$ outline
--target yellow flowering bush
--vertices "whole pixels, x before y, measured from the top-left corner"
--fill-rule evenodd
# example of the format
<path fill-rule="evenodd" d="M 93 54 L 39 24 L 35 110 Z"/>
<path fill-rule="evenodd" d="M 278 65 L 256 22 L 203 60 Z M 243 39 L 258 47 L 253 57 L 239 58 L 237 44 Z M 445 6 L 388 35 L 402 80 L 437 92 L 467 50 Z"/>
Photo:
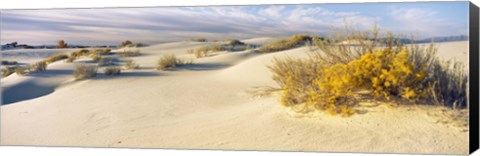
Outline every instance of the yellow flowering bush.
<path fill-rule="evenodd" d="M 352 108 L 355 104 L 354 91 L 359 90 L 370 90 L 375 97 L 388 99 L 389 101 L 391 96 L 395 96 L 410 100 L 415 100 L 422 97 L 425 92 L 422 87 L 419 87 L 425 77 L 425 71 L 421 69 L 415 71 L 413 63 L 409 61 L 409 54 L 407 48 L 397 53 L 388 48 L 382 50 L 377 49 L 367 54 L 363 55 L 360 59 L 352 61 L 346 64 L 340 63 L 334 65 L 317 71 L 309 87 L 303 87 L 299 88 L 295 86 L 301 86 L 298 81 L 294 81 L 291 75 L 286 76 L 287 79 L 284 85 L 281 99 L 281 103 L 285 106 L 291 106 L 304 102 L 307 107 L 325 111 L 329 114 L 340 114 L 344 116 L 349 116 L 354 112 Z M 304 96 L 298 96 L 302 90 Z"/>

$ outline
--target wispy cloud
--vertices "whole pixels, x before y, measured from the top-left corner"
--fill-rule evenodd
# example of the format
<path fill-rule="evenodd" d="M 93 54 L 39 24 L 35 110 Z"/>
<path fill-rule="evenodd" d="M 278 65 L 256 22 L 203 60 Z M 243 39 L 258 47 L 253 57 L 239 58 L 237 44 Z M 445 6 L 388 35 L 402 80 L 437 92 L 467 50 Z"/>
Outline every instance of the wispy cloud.
<path fill-rule="evenodd" d="M 422 35 L 430 36 L 441 35 L 450 35 L 467 34 L 467 27 L 465 27 L 465 23 L 458 23 L 450 21 L 444 17 L 438 14 L 439 12 L 431 9 L 421 8 L 391 8 L 392 11 L 389 14 L 390 18 L 394 20 L 397 26 L 390 28 L 399 32 L 408 33 L 422 33 Z M 467 18 L 466 16 L 462 18 Z"/>
<path fill-rule="evenodd" d="M 343 26 L 345 20 L 360 29 L 367 29 L 374 24 L 385 25 L 390 29 L 404 32 L 415 31 L 431 34 L 448 31 L 452 28 L 467 29 L 453 24 L 446 19 L 440 18 L 435 10 L 405 7 L 388 10 L 379 10 L 377 15 L 368 14 L 364 11 L 354 11 L 333 9 L 320 5 L 272 5 L 270 6 L 181 7 L 141 8 L 101 9 L 36 10 L 2 11 L 1 43 L 16 41 L 24 43 L 39 44 L 53 43 L 57 40 L 62 39 L 74 44 L 114 44 L 127 39 L 139 42 L 146 42 L 150 43 L 186 39 L 196 37 L 207 37 L 213 39 L 220 39 L 232 37 L 243 38 L 262 36 L 284 36 L 299 33 L 327 33 L 333 27 Z M 383 23 L 386 18 L 393 20 L 396 24 L 389 26 Z M 457 30 L 457 32 L 452 31 L 449 33 L 463 33 Z"/>

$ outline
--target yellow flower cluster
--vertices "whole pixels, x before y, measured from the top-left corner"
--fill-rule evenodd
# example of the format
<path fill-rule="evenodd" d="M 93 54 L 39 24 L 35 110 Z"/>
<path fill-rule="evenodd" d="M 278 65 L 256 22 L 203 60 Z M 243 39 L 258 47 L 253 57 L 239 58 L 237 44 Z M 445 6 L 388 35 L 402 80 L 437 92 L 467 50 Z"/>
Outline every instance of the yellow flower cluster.
<path fill-rule="evenodd" d="M 346 64 L 340 63 L 324 69 L 317 73 L 316 79 L 312 81 L 313 88 L 307 94 L 306 104 L 320 110 L 324 110 L 330 114 L 335 114 L 339 113 L 346 116 L 350 115 L 354 112 L 351 108 L 354 104 L 352 96 L 354 90 L 363 89 L 369 89 L 375 97 L 382 97 L 389 100 L 392 95 L 402 97 L 409 100 L 414 100 L 419 98 L 423 93 L 422 88 L 416 87 L 425 78 L 425 70 L 414 70 L 414 64 L 409 59 L 409 54 L 407 48 L 399 52 L 395 52 L 391 49 L 386 48 L 381 50 L 375 50 L 370 53 L 363 55 L 360 59 L 352 61 Z"/>

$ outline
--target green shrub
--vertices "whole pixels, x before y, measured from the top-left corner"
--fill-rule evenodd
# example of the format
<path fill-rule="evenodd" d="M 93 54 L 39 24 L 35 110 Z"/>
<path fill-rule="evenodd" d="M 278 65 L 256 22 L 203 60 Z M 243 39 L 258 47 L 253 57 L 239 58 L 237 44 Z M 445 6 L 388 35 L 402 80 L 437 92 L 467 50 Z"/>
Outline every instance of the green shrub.
<path fill-rule="evenodd" d="M 97 72 L 97 66 L 93 65 L 88 65 L 80 64 L 75 67 L 74 75 L 73 73 L 75 79 L 79 80 L 81 79 L 85 79 L 93 77 L 95 77 Z"/>
<path fill-rule="evenodd" d="M 47 58 L 45 61 L 47 64 L 53 63 L 53 62 L 64 59 L 69 58 L 67 54 L 61 53 L 54 55 Z"/>
<path fill-rule="evenodd" d="M 108 68 L 107 66 L 104 70 L 105 75 L 112 76 L 119 75 L 121 73 L 121 69 L 120 67 L 110 66 Z"/>

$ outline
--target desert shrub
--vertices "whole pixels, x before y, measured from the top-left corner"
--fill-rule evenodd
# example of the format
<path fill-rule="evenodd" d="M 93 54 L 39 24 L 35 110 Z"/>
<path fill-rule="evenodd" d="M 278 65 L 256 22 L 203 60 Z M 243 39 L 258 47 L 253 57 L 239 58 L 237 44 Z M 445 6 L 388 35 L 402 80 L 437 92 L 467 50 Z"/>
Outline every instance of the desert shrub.
<path fill-rule="evenodd" d="M 74 57 L 69 56 L 66 61 L 67 63 L 71 63 L 75 61 L 77 59 Z"/>
<path fill-rule="evenodd" d="M 129 57 L 140 56 L 141 54 L 140 50 L 136 49 L 137 50 L 126 50 L 122 52 L 117 52 L 116 54 L 121 57 Z"/>
<path fill-rule="evenodd" d="M 440 60 L 436 55 L 437 49 L 434 44 L 430 44 L 430 46 L 426 48 L 423 48 L 417 45 L 411 46 L 409 47 L 413 52 L 410 60 L 416 64 L 415 68 L 425 68 L 426 72 L 426 77 L 424 85 L 421 87 L 427 88 L 428 100 L 432 102 L 437 105 L 447 106 L 453 108 L 463 108 L 467 107 L 468 101 L 467 93 L 468 87 L 468 75 L 464 65 L 462 62 L 451 60 L 446 61 L 444 60 Z"/>
<path fill-rule="evenodd" d="M 268 44 L 262 45 L 259 49 L 260 52 L 266 53 L 279 51 L 286 50 L 298 47 L 299 46 L 305 45 L 306 43 L 311 42 L 313 37 L 306 35 L 294 35 L 286 39 L 284 39 L 278 40 Z"/>
<path fill-rule="evenodd" d="M 192 39 L 190 40 L 192 41 L 201 42 L 205 42 L 209 41 L 205 38 L 194 38 Z"/>
<path fill-rule="evenodd" d="M 29 65 L 28 70 L 31 72 L 42 72 L 46 71 L 47 67 L 47 63 L 45 61 L 42 61 Z"/>
<path fill-rule="evenodd" d="M 110 66 L 108 68 L 107 66 L 104 70 L 104 74 L 109 76 L 113 76 L 118 75 L 121 73 L 121 69 L 120 67 Z"/>
<path fill-rule="evenodd" d="M 351 107 L 356 104 L 353 102 L 353 91 L 358 90 L 370 90 L 372 95 L 379 98 L 384 98 L 389 101 L 391 96 L 399 97 L 413 101 L 425 96 L 426 89 L 421 87 L 425 77 L 425 73 L 424 69 L 415 70 L 414 65 L 409 59 L 409 54 L 407 48 L 398 53 L 395 53 L 389 48 L 381 50 L 375 50 L 362 56 L 360 59 L 352 61 L 346 64 L 339 63 L 330 67 L 325 68 L 323 71 L 318 72 L 316 78 L 312 83 L 315 88 L 309 91 L 310 95 L 307 99 L 307 105 L 311 105 L 314 108 L 327 111 L 329 113 L 334 114 L 344 112 L 351 112 Z"/>
<path fill-rule="evenodd" d="M 224 40 L 226 41 L 228 45 L 245 45 L 245 43 L 240 41 L 241 40 L 233 39 L 226 39 L 228 40 Z"/>
<path fill-rule="evenodd" d="M 251 46 L 244 43 L 238 40 L 232 39 L 228 39 L 230 40 L 226 40 L 227 44 L 219 44 L 204 46 L 198 48 L 193 50 L 187 50 L 187 53 L 193 53 L 197 59 L 198 58 L 205 57 L 209 55 L 210 53 L 224 51 L 242 51 L 248 49 L 246 48 L 251 48 Z"/>
<path fill-rule="evenodd" d="M 208 56 L 209 51 L 207 50 L 202 49 L 198 49 L 193 52 L 193 53 L 196 58 L 200 58 Z"/>
<path fill-rule="evenodd" d="M 125 40 L 127 41 L 122 42 L 120 46 L 123 47 L 130 46 L 128 45 L 134 44 L 129 40 Z"/>
<path fill-rule="evenodd" d="M 322 69 L 321 63 L 319 64 L 310 59 L 303 59 L 287 57 L 282 59 L 274 58 L 272 65 L 268 66 L 273 75 L 272 77 L 275 82 L 279 85 L 282 90 L 282 95 L 280 100 L 281 104 L 288 107 L 292 106 L 306 102 L 307 92 L 313 88 L 311 82 L 317 77 L 316 72 Z"/>
<path fill-rule="evenodd" d="M 81 64 L 76 66 L 75 65 L 75 69 L 74 74 L 73 73 L 75 79 L 79 80 L 80 79 L 84 79 L 88 78 L 95 77 L 97 72 L 97 66 L 93 65 L 87 65 Z"/>
<path fill-rule="evenodd" d="M 14 69 L 16 74 L 20 76 L 22 76 L 26 75 L 27 71 L 27 69 L 28 68 L 17 65 Z"/>
<path fill-rule="evenodd" d="M 192 64 L 191 62 L 187 62 L 183 60 L 179 59 L 173 54 L 168 54 L 170 55 L 165 55 L 161 56 L 159 60 L 158 61 L 156 69 L 159 70 L 165 70 L 177 67 L 178 66 L 184 65 L 187 64 Z"/>
<path fill-rule="evenodd" d="M 93 55 L 109 55 L 111 53 L 111 49 L 109 48 L 99 48 L 91 50 L 90 49 L 90 54 Z"/>
<path fill-rule="evenodd" d="M 96 54 L 97 55 L 91 55 L 92 60 L 95 61 L 99 61 L 102 57 L 100 55 Z"/>
<path fill-rule="evenodd" d="M 382 42 L 374 31 L 374 40 L 360 41 L 355 46 L 338 44 L 345 40 L 355 39 L 360 40 L 365 33 L 359 34 L 352 33 L 357 37 L 339 37 L 320 41 L 313 37 L 312 51 L 307 59 L 294 59 L 290 58 L 274 59 L 273 64 L 269 67 L 273 74 L 273 79 L 282 89 L 280 101 L 282 105 L 296 109 L 301 108 L 298 112 L 306 112 L 314 110 L 324 111 L 330 114 L 339 114 L 348 116 L 355 112 L 354 108 L 357 100 L 355 94 L 359 91 L 369 91 L 373 97 L 390 101 L 392 96 L 396 99 L 404 99 L 411 102 L 421 101 L 428 103 L 446 106 L 453 108 L 465 108 L 467 104 L 467 89 L 468 77 L 461 63 L 439 60 L 435 54 L 437 50 L 433 43 L 428 47 L 421 47 L 417 45 L 405 45 L 396 41 L 392 35 L 388 34 Z M 363 36 L 363 40 L 367 40 L 367 36 Z"/>
<path fill-rule="evenodd" d="M 113 61 L 111 57 L 100 57 L 98 61 L 97 60 L 97 65 L 101 67 L 101 66 L 105 66 L 114 65 Z"/>
<path fill-rule="evenodd" d="M 44 61 L 49 64 L 54 62 L 60 60 L 68 58 L 68 55 L 63 53 L 60 53 L 49 57 Z"/>
<path fill-rule="evenodd" d="M 82 56 L 86 56 L 90 55 L 90 50 L 86 49 L 81 49 L 76 51 L 75 51 L 71 53 L 69 57 L 74 58 L 78 58 Z"/>
<path fill-rule="evenodd" d="M 138 69 L 139 67 L 140 66 L 133 61 L 134 60 L 129 59 L 125 61 L 125 68 L 128 69 Z"/>

